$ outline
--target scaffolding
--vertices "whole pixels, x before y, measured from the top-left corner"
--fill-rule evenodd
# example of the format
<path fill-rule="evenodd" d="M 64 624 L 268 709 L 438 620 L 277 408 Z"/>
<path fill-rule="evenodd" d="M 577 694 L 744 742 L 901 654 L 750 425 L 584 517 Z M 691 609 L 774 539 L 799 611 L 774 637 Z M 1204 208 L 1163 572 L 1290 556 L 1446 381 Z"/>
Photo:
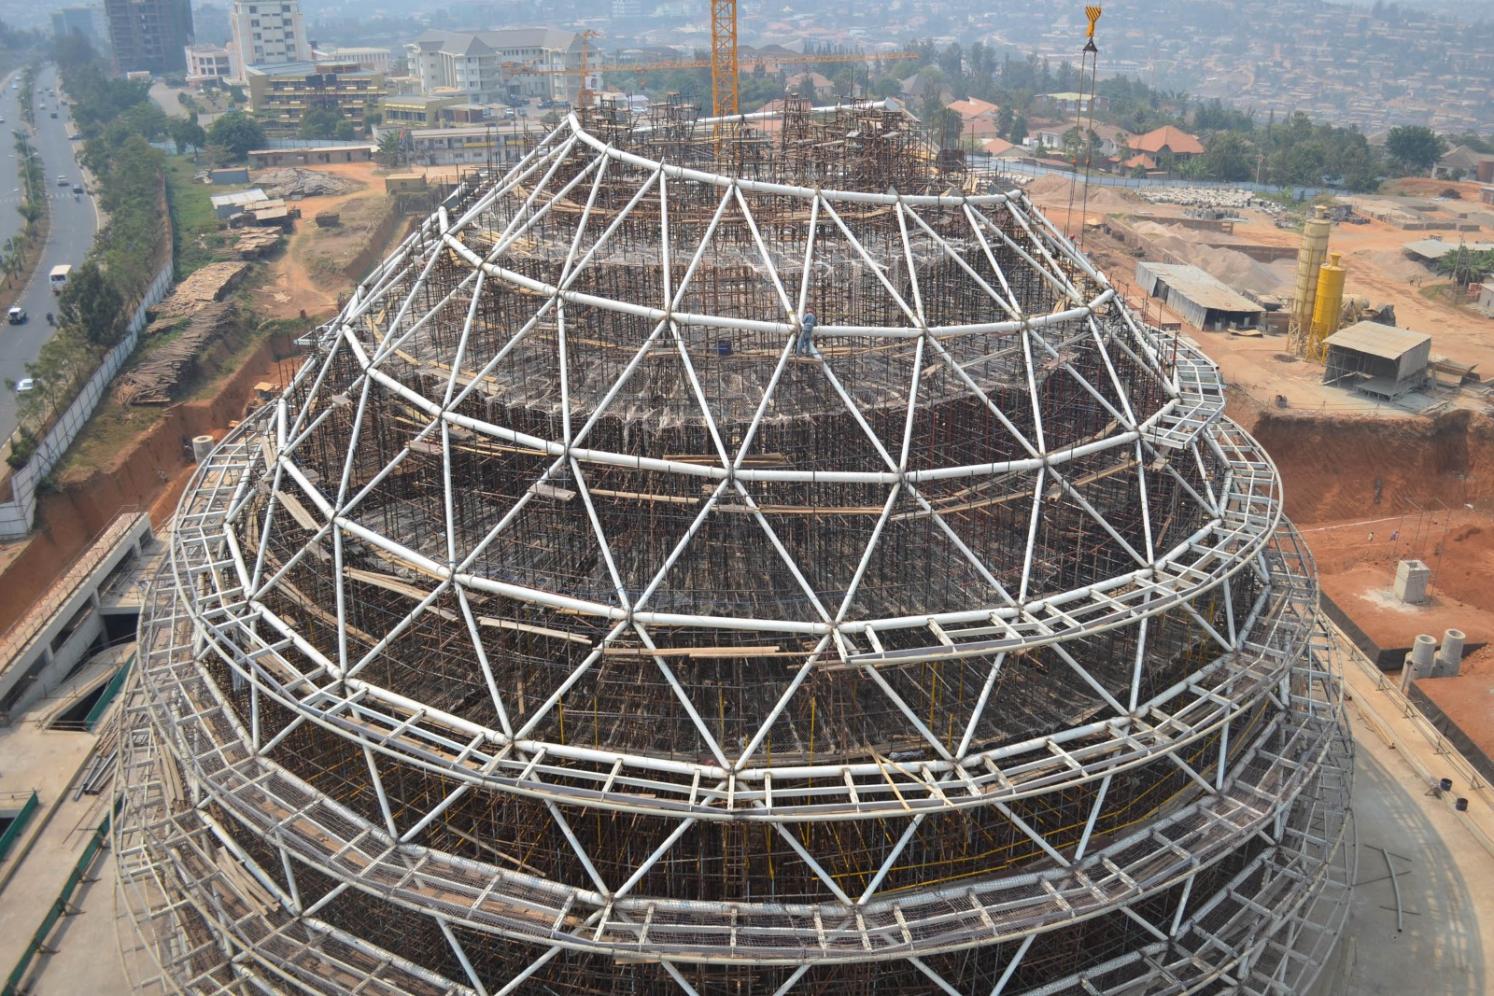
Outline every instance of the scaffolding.
<path fill-rule="evenodd" d="M 1021 194 L 932 146 L 895 107 L 814 108 L 791 98 L 778 113 L 738 116 L 726 130 L 672 100 L 645 119 L 607 112 L 566 120 L 506 174 L 472 177 L 359 286 L 281 398 L 238 427 L 199 468 L 176 515 L 169 561 L 150 589 L 120 747 L 119 878 L 138 933 L 139 983 L 164 989 L 526 993 L 1104 993 L 1305 990 L 1342 926 L 1352 874 L 1349 744 L 1317 622 L 1313 564 L 1283 513 L 1278 474 L 1257 443 L 1225 417 L 1218 372 L 1193 346 L 1135 321 L 1104 278 Z"/>

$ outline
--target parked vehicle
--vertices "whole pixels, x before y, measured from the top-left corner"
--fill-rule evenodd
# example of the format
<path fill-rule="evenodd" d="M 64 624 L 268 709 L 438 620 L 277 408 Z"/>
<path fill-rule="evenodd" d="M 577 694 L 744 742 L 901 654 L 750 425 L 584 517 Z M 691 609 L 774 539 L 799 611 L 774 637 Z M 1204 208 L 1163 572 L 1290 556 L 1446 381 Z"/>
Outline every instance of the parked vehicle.
<path fill-rule="evenodd" d="M 27 393 L 33 390 L 35 386 L 35 382 L 33 378 L 24 378 L 16 383 L 16 393 Z"/>

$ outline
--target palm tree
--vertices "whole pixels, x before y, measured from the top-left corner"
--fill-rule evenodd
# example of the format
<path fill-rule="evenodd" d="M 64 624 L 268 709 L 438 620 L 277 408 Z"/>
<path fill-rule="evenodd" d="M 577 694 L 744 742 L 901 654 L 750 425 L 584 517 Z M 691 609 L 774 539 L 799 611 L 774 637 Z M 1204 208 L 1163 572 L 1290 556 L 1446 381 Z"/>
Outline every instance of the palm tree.
<path fill-rule="evenodd" d="M 1462 244 L 1436 261 L 1435 268 L 1439 274 L 1450 277 L 1457 286 L 1465 289 L 1494 273 L 1494 251 L 1476 252 L 1468 248 L 1466 244 Z"/>

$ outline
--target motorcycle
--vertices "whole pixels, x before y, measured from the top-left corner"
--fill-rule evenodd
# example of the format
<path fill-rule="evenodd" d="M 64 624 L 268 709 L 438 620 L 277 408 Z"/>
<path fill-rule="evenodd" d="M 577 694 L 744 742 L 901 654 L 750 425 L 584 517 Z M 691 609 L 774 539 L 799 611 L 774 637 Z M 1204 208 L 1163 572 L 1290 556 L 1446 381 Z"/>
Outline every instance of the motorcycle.
<path fill-rule="evenodd" d="M 54 326 L 55 322 L 53 313 L 49 312 L 45 316 L 47 322 L 49 326 Z"/>

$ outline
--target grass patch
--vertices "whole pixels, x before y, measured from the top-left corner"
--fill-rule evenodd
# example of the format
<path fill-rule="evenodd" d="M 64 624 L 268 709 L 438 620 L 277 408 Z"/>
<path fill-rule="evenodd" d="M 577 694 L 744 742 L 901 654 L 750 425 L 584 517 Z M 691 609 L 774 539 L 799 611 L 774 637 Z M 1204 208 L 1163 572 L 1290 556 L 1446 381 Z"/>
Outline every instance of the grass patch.
<path fill-rule="evenodd" d="M 1444 283 L 1423 284 L 1419 289 L 1418 294 L 1428 300 L 1456 308 L 1470 308 L 1474 302 L 1463 288 L 1458 287 L 1455 283 L 1449 281 Z"/>
<path fill-rule="evenodd" d="M 193 180 L 198 167 L 189 157 L 167 156 L 166 161 L 166 183 L 173 230 L 176 278 L 180 280 L 218 258 L 216 254 L 220 225 L 211 202 L 212 195 L 243 188 L 235 187 L 214 187 Z"/>

